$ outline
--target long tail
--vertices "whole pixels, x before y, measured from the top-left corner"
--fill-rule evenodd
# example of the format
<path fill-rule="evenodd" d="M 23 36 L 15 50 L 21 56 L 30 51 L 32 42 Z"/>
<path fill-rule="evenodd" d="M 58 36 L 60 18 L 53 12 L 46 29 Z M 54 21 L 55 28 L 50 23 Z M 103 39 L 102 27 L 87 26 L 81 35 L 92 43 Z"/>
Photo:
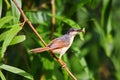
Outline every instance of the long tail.
<path fill-rule="evenodd" d="M 47 51 L 51 49 L 49 47 L 45 47 L 43 48 L 38 48 L 32 49 L 29 51 L 35 53 Z"/>

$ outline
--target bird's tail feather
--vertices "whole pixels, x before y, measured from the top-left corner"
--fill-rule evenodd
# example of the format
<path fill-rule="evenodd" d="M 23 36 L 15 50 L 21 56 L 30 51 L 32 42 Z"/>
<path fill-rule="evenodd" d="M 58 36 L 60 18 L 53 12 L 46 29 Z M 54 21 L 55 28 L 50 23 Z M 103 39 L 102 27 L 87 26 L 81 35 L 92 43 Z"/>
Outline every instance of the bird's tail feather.
<path fill-rule="evenodd" d="M 38 48 L 32 49 L 29 51 L 35 53 L 47 51 L 51 49 L 49 47 L 45 47 L 43 48 Z"/>

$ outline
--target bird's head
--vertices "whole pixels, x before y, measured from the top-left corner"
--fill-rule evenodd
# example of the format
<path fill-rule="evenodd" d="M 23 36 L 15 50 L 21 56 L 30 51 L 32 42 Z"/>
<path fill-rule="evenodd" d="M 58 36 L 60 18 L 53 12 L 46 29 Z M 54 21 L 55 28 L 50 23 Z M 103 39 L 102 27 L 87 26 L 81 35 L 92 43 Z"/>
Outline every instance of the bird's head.
<path fill-rule="evenodd" d="M 85 33 L 85 28 L 79 29 L 74 28 L 70 28 L 67 33 L 68 34 L 71 36 L 75 36 L 77 33 L 81 32 Z"/>

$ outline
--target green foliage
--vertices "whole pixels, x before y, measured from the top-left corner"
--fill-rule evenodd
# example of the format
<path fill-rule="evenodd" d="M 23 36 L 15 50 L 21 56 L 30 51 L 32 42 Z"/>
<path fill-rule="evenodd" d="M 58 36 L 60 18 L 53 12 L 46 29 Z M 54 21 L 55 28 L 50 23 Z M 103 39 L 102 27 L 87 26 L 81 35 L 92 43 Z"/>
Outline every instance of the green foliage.
<path fill-rule="evenodd" d="M 2 80 L 6 80 L 6 79 L 2 72 L 1 71 L 0 69 L 0 73 L 1 77 L 0 75 L 1 79 Z"/>
<path fill-rule="evenodd" d="M 12 41 L 11 41 L 9 45 L 14 45 L 18 43 L 23 42 L 25 40 L 25 36 L 24 35 L 20 35 L 15 37 L 14 37 Z"/>
<path fill-rule="evenodd" d="M 119 22 L 120 16 L 119 17 L 120 12 L 120 8 L 119 4 L 120 4 L 118 0 L 56 0 L 55 3 L 56 15 L 52 17 L 52 11 L 50 1 L 40 0 L 16 0 L 18 4 L 22 9 L 27 17 L 31 21 L 35 28 L 42 37 L 46 43 L 49 43 L 50 41 L 52 30 L 52 25 L 51 18 L 54 17 L 56 21 L 53 34 L 54 38 L 61 36 L 66 33 L 68 29 L 72 27 L 75 28 L 80 28 L 85 27 L 86 33 L 84 34 L 80 33 L 75 39 L 71 47 L 61 59 L 66 62 L 66 64 L 70 70 L 75 76 L 79 80 L 119 80 L 120 68 L 120 62 L 119 64 L 120 58 L 120 36 L 119 38 L 120 30 L 120 26 Z M 22 28 L 20 23 L 24 21 L 18 9 L 12 0 L 0 0 L 0 56 L 0 76 L 2 80 L 24 80 L 28 79 L 33 80 L 72 80 L 69 74 L 62 68 L 60 66 L 47 51 L 40 54 L 31 54 L 29 51 L 30 49 L 38 47 L 44 47 L 43 43 L 40 41 L 28 25 L 26 23 Z"/>
<path fill-rule="evenodd" d="M 8 65 L 2 64 L 1 66 L 0 64 L 0 68 L 13 73 L 20 75 L 31 80 L 33 80 L 33 77 L 28 73 L 23 70 L 19 69 L 15 67 L 13 67 Z"/>
<path fill-rule="evenodd" d="M 1 18 L 2 6 L 2 0 L 0 2 L 0 16 Z"/>
<path fill-rule="evenodd" d="M 15 5 L 13 1 L 11 0 L 10 0 L 11 2 L 12 11 L 11 9 L 12 13 L 12 14 L 15 18 L 14 17 L 13 22 L 14 24 L 19 22 L 20 17 L 20 13 L 18 9 Z M 17 2 L 20 8 L 21 8 L 21 0 L 17 0 Z"/>
<path fill-rule="evenodd" d="M 9 16 L 7 16 L 1 19 L 0 20 L 0 24 L 1 22 L 0 27 L 1 29 L 3 25 L 7 23 L 15 17 Z"/>
<path fill-rule="evenodd" d="M 5 54 L 3 53 L 7 50 L 6 49 L 9 45 L 11 41 L 14 37 L 22 28 L 19 26 L 15 26 L 17 27 L 14 27 L 7 32 L 6 31 L 6 36 L 4 35 L 5 36 L 4 40 L 1 51 L 1 54 Z M 0 56 L 3 57 L 3 56 L 4 55 Z"/>

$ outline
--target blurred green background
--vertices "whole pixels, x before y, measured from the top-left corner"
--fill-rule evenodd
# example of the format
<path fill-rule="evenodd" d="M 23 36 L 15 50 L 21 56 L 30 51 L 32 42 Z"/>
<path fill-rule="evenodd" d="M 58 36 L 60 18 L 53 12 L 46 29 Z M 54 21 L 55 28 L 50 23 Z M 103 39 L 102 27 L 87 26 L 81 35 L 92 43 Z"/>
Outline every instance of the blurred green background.
<path fill-rule="evenodd" d="M 52 12 L 51 1 L 53 0 L 16 0 L 19 5 L 22 9 L 27 17 L 31 22 L 35 28 L 42 37 L 46 43 L 50 42 L 51 38 L 55 38 L 61 36 L 66 33 L 69 28 L 74 27 L 81 28 L 85 26 L 86 32 L 81 38 L 78 34 L 75 38 L 74 42 L 70 48 L 62 58 L 63 61 L 65 61 L 68 67 L 78 80 L 120 80 L 120 43 L 120 1 L 118 0 L 55 0 L 55 19 L 56 21 L 54 26 L 51 20 L 52 20 L 52 15 L 51 17 Z M 28 50 L 39 47 L 45 47 L 42 43 L 32 30 L 27 23 L 22 27 L 20 27 L 20 23 L 24 21 L 19 11 L 13 1 L 14 0 L 0 0 L 0 74 L 1 80 L 73 80 L 70 76 L 52 56 L 48 52 L 44 52 L 39 54 L 31 54 Z"/>

